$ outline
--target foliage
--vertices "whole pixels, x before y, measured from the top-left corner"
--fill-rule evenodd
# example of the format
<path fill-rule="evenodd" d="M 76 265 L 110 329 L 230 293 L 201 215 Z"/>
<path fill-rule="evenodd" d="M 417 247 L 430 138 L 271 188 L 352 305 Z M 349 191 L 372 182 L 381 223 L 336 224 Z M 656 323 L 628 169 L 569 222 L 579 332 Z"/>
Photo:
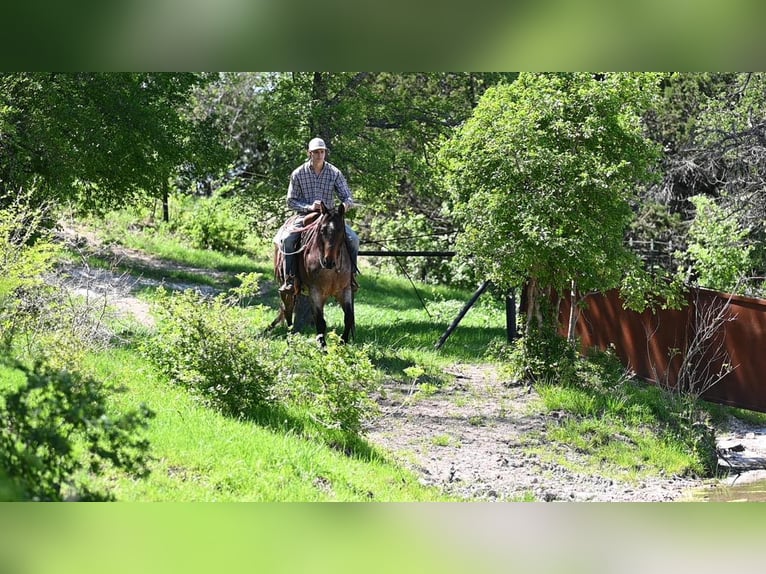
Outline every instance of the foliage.
<path fill-rule="evenodd" d="M 637 263 L 624 246 L 624 234 L 632 216 L 630 206 L 638 185 L 651 179 L 660 152 L 644 135 L 638 113 L 653 101 L 658 79 L 650 74 L 569 74 L 521 74 L 513 84 L 496 86 L 486 91 L 471 117 L 442 148 L 446 184 L 451 193 L 455 215 L 463 227 L 457 243 L 459 254 L 475 263 L 480 274 L 502 287 L 518 286 L 527 281 L 536 288 L 530 299 L 530 309 L 537 308 L 534 299 L 553 289 L 561 291 L 575 281 L 580 291 L 605 290 L 618 285 L 623 274 Z"/>
<path fill-rule="evenodd" d="M 243 277 L 241 286 L 230 293 L 207 298 L 190 290 L 174 294 L 161 290 L 155 302 L 157 325 L 156 333 L 143 343 L 142 351 L 166 377 L 186 388 L 204 404 L 234 417 L 249 417 L 259 408 L 299 407 L 327 428 L 336 428 L 352 436 L 360 432 L 364 421 L 374 414 L 376 406 L 370 395 L 379 379 L 364 346 L 340 345 L 334 332 L 328 335 L 329 343 L 325 350 L 299 335 L 291 336 L 286 348 L 262 336 L 267 323 L 265 307 L 249 307 L 248 312 L 257 316 L 246 321 L 240 302 L 250 298 L 259 288 L 254 277 Z"/>
<path fill-rule="evenodd" d="M 185 387 L 203 403 L 232 416 L 244 416 L 270 399 L 274 378 L 263 358 L 268 355 L 267 342 L 258 336 L 257 327 L 242 320 L 237 298 L 227 294 L 207 298 L 192 290 L 174 294 L 162 289 L 158 294 L 154 307 L 157 319 L 157 331 L 142 344 L 143 353 L 172 381 Z"/>
<path fill-rule="evenodd" d="M 24 200 L 24 196 L 20 195 L 14 200 L 6 198 L 5 202 L 12 203 L 6 209 L 0 209 L 0 333 L 3 347 L 8 349 L 16 335 L 34 323 L 41 310 L 38 302 L 47 290 L 42 279 L 43 273 L 50 270 L 57 250 L 50 241 L 36 235 L 41 232 L 41 220 L 44 216 L 44 210 L 35 211 L 28 206 Z"/>
<path fill-rule="evenodd" d="M 71 500 L 112 500 L 111 494 L 88 484 L 91 478 L 112 468 L 121 470 L 138 479 L 148 475 L 149 444 L 143 433 L 154 413 L 142 405 L 139 409 L 116 416 L 108 412 L 105 406 L 109 390 L 101 383 L 73 372 L 55 370 L 40 362 L 30 369 L 18 363 L 11 362 L 11 369 L 23 374 L 24 382 L 16 388 L 3 390 L 0 401 L 0 468 L 11 483 L 14 496 L 24 500 L 52 501 Z"/>
<path fill-rule="evenodd" d="M 749 275 L 753 265 L 752 256 L 753 247 L 747 241 L 749 230 L 742 227 L 735 217 L 730 214 L 710 198 L 703 196 L 695 196 L 690 199 L 695 208 L 695 215 L 688 232 L 688 245 L 684 258 L 688 267 L 679 269 L 681 275 L 694 276 L 700 286 L 727 292 L 735 292 L 742 280 Z"/>
<path fill-rule="evenodd" d="M 197 199 L 191 211 L 184 211 L 181 220 L 177 226 L 180 233 L 189 239 L 192 246 L 196 248 L 213 250 L 221 252 L 236 252 L 241 250 L 248 233 L 248 223 L 242 215 L 239 207 L 235 201 L 224 197 L 218 193 L 210 197 Z"/>
<path fill-rule="evenodd" d="M 306 159 L 306 141 L 317 135 L 323 137 L 330 147 L 329 160 L 343 170 L 357 200 L 365 208 L 351 212 L 352 217 L 365 220 L 365 224 L 399 209 L 403 203 L 441 227 L 452 222 L 439 214 L 443 194 L 432 174 L 439 141 L 466 118 L 486 88 L 499 82 L 512 81 L 517 74 L 505 73 L 402 73 L 360 72 L 294 72 L 290 73 L 252 73 L 220 74 L 217 80 L 198 92 L 195 108 L 216 116 L 215 122 L 227 136 L 231 148 L 237 156 L 231 170 L 211 186 L 231 184 L 238 194 L 247 198 L 246 209 L 253 211 L 253 218 L 273 224 L 264 233 L 272 232 L 274 221 L 283 222 L 286 210 L 284 199 L 290 171 Z"/>
<path fill-rule="evenodd" d="M 686 290 L 683 279 L 679 274 L 672 274 L 663 269 L 647 270 L 641 267 L 635 267 L 625 273 L 620 286 L 620 295 L 625 308 L 638 312 L 642 312 L 646 309 L 654 310 L 659 308 L 668 309 L 680 309 L 687 303 L 685 297 Z"/>
<path fill-rule="evenodd" d="M 48 364 L 57 367 L 77 370 L 81 359 L 90 350 L 108 344 L 113 334 L 107 324 L 106 297 L 90 296 L 74 296 L 64 285 L 65 279 L 53 276 L 54 266 L 61 252 L 61 246 L 53 240 L 52 232 L 44 227 L 48 212 L 46 208 L 35 209 L 26 195 L 20 194 L 5 208 L 0 210 L 0 344 L 5 351 L 24 356 L 31 361 L 40 356 L 45 356 Z"/>
<path fill-rule="evenodd" d="M 716 83 L 701 102 L 690 139 L 671 159 L 666 168 L 666 181 L 672 181 L 685 197 L 701 195 L 713 198 L 723 210 L 736 216 L 740 229 L 749 229 L 748 243 L 753 246 L 752 255 L 758 272 L 766 268 L 766 251 L 761 249 L 766 232 L 766 200 L 764 193 L 766 178 L 763 159 L 766 155 L 766 99 L 764 92 L 766 73 L 737 73 L 721 75 L 721 81 Z M 692 205 L 687 203 L 684 207 L 690 220 L 693 216 Z"/>
<path fill-rule="evenodd" d="M 539 331 L 533 330 L 512 342 L 510 346 L 510 352 L 503 354 L 512 377 L 518 380 L 528 381 L 534 383 L 555 383 L 565 385 L 575 383 L 577 374 L 576 370 L 578 359 L 575 347 L 550 328 L 547 327 Z"/>
<path fill-rule="evenodd" d="M 170 176 L 182 165 L 196 165 L 200 169 L 213 169 L 223 159 L 208 121 L 195 121 L 184 111 L 193 89 L 208 79 L 206 75 L 186 73 L 5 73 L 0 75 L 0 179 L 5 190 L 36 188 L 38 198 L 54 199 L 60 202 L 70 199 L 89 209 L 102 209 L 131 204 L 147 197 L 160 197 Z"/>
<path fill-rule="evenodd" d="M 281 359 L 276 393 L 285 403 L 299 406 L 305 409 L 326 428 L 336 428 L 345 433 L 356 434 L 362 432 L 363 424 L 377 414 L 378 408 L 373 396 L 379 385 L 380 377 L 369 357 L 368 346 L 344 345 L 336 333 L 329 332 L 327 348 L 321 349 L 315 342 L 300 335 L 290 336 L 285 354 Z"/>

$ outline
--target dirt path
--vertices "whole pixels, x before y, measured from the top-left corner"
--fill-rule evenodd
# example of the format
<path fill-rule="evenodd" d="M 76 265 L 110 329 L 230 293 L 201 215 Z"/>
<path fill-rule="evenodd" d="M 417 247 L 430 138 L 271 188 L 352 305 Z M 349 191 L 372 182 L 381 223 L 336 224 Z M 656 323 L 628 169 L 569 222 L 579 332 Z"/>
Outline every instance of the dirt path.
<path fill-rule="evenodd" d="M 154 320 L 150 313 L 150 305 L 135 296 L 135 292 L 147 286 L 155 287 L 162 285 L 169 289 L 178 290 L 193 288 L 204 294 L 214 294 L 218 292 L 215 288 L 206 285 L 194 284 L 144 277 L 137 277 L 117 271 L 118 267 L 170 272 L 181 271 L 190 275 L 196 275 L 222 280 L 228 279 L 228 274 L 212 270 L 186 266 L 152 257 L 141 251 L 117 245 L 106 245 L 90 230 L 65 226 L 59 231 L 58 239 L 74 250 L 80 252 L 82 260 L 65 264 L 58 269 L 59 276 L 63 278 L 63 284 L 77 294 L 92 300 L 99 299 L 109 303 L 119 315 L 131 318 L 146 326 L 153 326 Z M 94 255 L 107 261 L 112 265 L 113 269 L 105 269 L 98 267 L 91 267 L 85 264 L 88 255 Z"/>
<path fill-rule="evenodd" d="M 406 389 L 390 388 L 384 407 L 384 415 L 369 432 L 370 441 L 385 447 L 401 462 L 419 473 L 424 483 L 442 486 L 447 492 L 460 496 L 500 500 L 529 499 L 551 501 L 661 501 L 678 499 L 684 490 L 700 485 L 696 481 L 671 479 L 646 481 L 635 485 L 617 482 L 611 479 L 576 474 L 558 465 L 541 461 L 536 455 L 525 453 L 526 447 L 544 445 L 547 419 L 531 407 L 537 396 L 532 386 L 506 386 L 491 365 L 458 364 L 448 371 L 455 376 L 455 383 L 427 397 L 411 396 Z"/>

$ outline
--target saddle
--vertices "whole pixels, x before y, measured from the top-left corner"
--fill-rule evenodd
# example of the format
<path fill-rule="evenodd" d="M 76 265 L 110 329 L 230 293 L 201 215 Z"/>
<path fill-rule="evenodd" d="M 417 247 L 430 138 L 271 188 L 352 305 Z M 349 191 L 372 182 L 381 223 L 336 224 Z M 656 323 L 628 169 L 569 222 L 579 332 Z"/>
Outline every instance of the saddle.
<path fill-rule="evenodd" d="M 280 280 L 285 280 L 281 261 L 284 257 L 283 244 L 284 239 L 290 234 L 296 231 L 302 231 L 317 220 L 321 214 L 317 212 L 313 212 L 306 214 L 295 214 L 289 217 L 274 237 L 274 241 L 280 254 L 279 258 L 280 262 L 276 262 L 275 275 Z M 294 278 L 294 289 L 293 294 L 296 295 L 302 291 L 302 286 L 299 272 Z M 303 240 L 303 233 L 298 242 L 298 251 L 300 251 Z"/>
<path fill-rule="evenodd" d="M 281 246 L 282 242 L 286 236 L 295 231 L 301 230 L 315 222 L 321 214 L 317 212 L 311 212 L 307 214 L 295 214 L 289 217 L 279 229 L 273 239 L 273 241 L 276 245 Z"/>

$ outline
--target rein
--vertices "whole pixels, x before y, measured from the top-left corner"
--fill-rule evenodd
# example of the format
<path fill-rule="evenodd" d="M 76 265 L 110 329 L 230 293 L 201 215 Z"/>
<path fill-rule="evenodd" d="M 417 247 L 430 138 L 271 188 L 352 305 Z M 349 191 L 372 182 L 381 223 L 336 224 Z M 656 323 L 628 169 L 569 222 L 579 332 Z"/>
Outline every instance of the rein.
<path fill-rule="evenodd" d="M 304 251 L 309 243 L 314 237 L 319 226 L 322 216 L 320 215 L 308 224 L 295 228 L 294 231 L 305 234 L 302 238 L 300 247 L 296 251 L 288 252 L 283 249 L 281 242 L 278 246 L 279 251 L 284 255 L 295 255 Z"/>
<path fill-rule="evenodd" d="M 304 252 L 307 248 L 311 248 L 316 242 L 316 238 L 320 228 L 324 221 L 325 216 L 330 213 L 320 214 L 307 224 L 295 228 L 294 231 L 298 231 L 302 233 L 302 238 L 300 247 L 295 252 L 285 252 L 281 244 L 277 247 L 283 255 L 295 255 Z M 345 225 L 341 227 L 343 239 L 341 245 L 345 245 L 347 240 Z M 322 259 L 323 258 L 319 258 L 320 266 L 326 268 Z"/>

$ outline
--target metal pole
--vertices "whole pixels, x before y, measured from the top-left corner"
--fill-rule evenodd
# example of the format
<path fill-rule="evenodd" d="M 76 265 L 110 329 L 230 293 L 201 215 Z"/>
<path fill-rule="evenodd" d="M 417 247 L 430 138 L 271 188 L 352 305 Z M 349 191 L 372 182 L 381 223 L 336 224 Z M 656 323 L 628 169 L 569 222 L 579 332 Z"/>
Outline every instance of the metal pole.
<path fill-rule="evenodd" d="M 438 341 L 435 346 L 436 349 L 440 349 L 468 311 L 475 303 L 483 292 L 487 289 L 490 281 L 485 281 L 475 292 L 469 301 L 464 306 L 458 315 Z"/>

